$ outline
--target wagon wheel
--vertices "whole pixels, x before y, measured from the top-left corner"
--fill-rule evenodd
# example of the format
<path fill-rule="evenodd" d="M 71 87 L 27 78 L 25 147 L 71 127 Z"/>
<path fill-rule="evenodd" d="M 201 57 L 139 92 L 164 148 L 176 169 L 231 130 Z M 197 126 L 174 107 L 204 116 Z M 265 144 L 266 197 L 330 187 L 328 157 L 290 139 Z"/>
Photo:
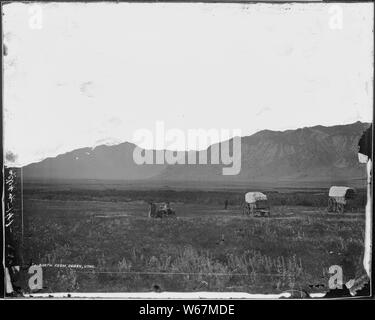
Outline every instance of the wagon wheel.
<path fill-rule="evenodd" d="M 338 208 L 338 204 L 336 200 L 334 200 L 334 204 L 333 209 L 334 212 L 337 212 Z"/>
<path fill-rule="evenodd" d="M 345 213 L 344 212 L 344 205 L 340 203 L 338 203 L 337 206 L 337 212 L 341 214 Z"/>
<path fill-rule="evenodd" d="M 328 204 L 327 211 L 330 212 L 334 211 L 334 200 L 331 198 L 328 199 Z"/>
<path fill-rule="evenodd" d="M 172 217 L 176 217 L 176 214 L 174 210 L 170 209 L 169 208 L 168 215 L 168 216 Z"/>
<path fill-rule="evenodd" d="M 255 209 L 252 205 L 250 208 L 250 213 L 253 218 L 255 214 Z"/>
<path fill-rule="evenodd" d="M 243 214 L 244 215 L 249 215 L 249 209 L 248 204 L 245 203 L 243 206 L 243 212 L 242 210 Z"/>
<path fill-rule="evenodd" d="M 246 213 L 246 204 L 242 203 L 241 206 L 241 210 L 243 215 L 247 214 Z"/>

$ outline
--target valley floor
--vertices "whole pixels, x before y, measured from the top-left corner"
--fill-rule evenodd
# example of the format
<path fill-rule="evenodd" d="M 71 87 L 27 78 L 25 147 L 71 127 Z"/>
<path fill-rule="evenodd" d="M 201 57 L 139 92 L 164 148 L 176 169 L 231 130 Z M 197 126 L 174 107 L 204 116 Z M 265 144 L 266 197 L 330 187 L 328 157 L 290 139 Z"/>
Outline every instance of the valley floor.
<path fill-rule="evenodd" d="M 362 263 L 364 226 L 365 222 L 364 207 L 359 206 L 342 215 L 326 212 L 324 200 L 319 206 L 309 202 L 318 193 L 305 194 L 307 205 L 281 205 L 279 200 L 271 208 L 271 217 L 251 217 L 242 215 L 240 204 L 232 200 L 227 210 L 208 193 L 206 201 L 200 198 L 196 201 L 182 192 L 180 201 L 175 194 L 171 205 L 177 214 L 176 218 L 153 219 L 148 217 L 148 203 L 138 198 L 142 196 L 141 190 L 135 200 L 128 197 L 121 198 L 95 197 L 83 199 L 74 191 L 52 193 L 44 190 L 39 192 L 25 192 L 23 204 L 25 221 L 24 260 L 43 265 L 44 292 L 90 292 L 197 291 L 232 291 L 254 293 L 278 293 L 288 290 L 304 290 L 308 292 L 320 292 L 328 290 L 328 268 L 332 265 L 342 265 L 345 282 L 364 273 Z M 68 268 L 63 265 L 74 265 Z"/>

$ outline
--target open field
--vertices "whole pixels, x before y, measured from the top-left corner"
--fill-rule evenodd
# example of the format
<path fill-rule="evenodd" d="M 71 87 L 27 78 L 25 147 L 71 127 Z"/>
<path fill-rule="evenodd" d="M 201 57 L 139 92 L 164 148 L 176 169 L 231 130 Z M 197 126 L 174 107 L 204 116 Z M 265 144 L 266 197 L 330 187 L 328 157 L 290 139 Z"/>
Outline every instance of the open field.
<path fill-rule="evenodd" d="M 45 264 L 76 264 L 94 266 L 86 269 L 45 267 L 44 272 L 44 292 L 71 291 L 101 292 L 168 291 L 240 291 L 252 293 L 276 293 L 287 290 L 326 291 L 328 282 L 328 268 L 332 265 L 342 265 L 345 281 L 363 273 L 361 260 L 363 249 L 365 192 L 360 190 L 349 211 L 342 215 L 326 212 L 327 189 L 297 189 L 267 190 L 271 205 L 271 218 L 253 218 L 242 215 L 240 208 L 244 191 L 236 189 L 204 191 L 145 188 L 141 190 L 110 188 L 87 188 L 63 185 L 55 186 L 25 185 L 23 202 L 26 225 L 25 240 L 25 260 Z M 152 219 L 147 218 L 148 200 L 159 201 L 169 200 L 178 218 Z M 224 199 L 230 200 L 228 210 L 224 210 Z"/>

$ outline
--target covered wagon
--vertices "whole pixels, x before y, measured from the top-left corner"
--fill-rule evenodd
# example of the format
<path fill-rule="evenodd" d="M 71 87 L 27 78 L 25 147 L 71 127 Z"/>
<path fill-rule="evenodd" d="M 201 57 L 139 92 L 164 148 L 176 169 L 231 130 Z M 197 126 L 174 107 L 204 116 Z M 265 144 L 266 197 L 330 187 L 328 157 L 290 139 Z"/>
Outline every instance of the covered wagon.
<path fill-rule="evenodd" d="M 260 192 L 249 192 L 245 194 L 245 202 L 243 206 L 243 214 L 255 216 L 269 216 L 270 214 L 270 208 L 268 200 L 266 195 Z"/>
<path fill-rule="evenodd" d="M 328 212 L 333 212 L 344 213 L 345 209 L 345 207 L 350 199 L 353 199 L 355 196 L 355 191 L 353 188 L 342 186 L 332 186 L 329 190 L 328 209 L 327 207 Z"/>

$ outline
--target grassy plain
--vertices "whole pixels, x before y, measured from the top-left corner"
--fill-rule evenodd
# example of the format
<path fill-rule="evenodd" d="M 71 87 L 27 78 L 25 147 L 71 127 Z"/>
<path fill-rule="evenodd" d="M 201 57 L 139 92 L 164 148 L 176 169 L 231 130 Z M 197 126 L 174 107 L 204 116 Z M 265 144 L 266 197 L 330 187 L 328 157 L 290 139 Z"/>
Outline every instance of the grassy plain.
<path fill-rule="evenodd" d="M 362 260 L 365 217 L 365 192 L 361 189 L 348 211 L 342 215 L 325 212 L 328 198 L 326 188 L 262 190 L 268 195 L 271 205 L 271 218 L 265 218 L 243 216 L 241 210 L 245 190 L 237 189 L 203 191 L 191 189 L 187 190 L 168 188 L 120 188 L 108 185 L 83 186 L 29 184 L 24 187 L 23 208 L 26 225 L 24 260 L 50 265 L 44 268 L 44 292 L 72 291 L 89 292 L 181 291 L 237 291 L 253 293 L 277 293 L 287 290 L 304 290 L 308 292 L 327 291 L 328 269 L 331 265 L 342 265 L 345 281 L 363 274 Z M 169 200 L 178 218 L 158 219 L 148 219 L 147 214 L 149 200 L 158 201 Z M 88 266 L 87 268 L 58 268 L 55 264 L 73 264 Z M 230 200 L 228 210 L 224 210 L 224 199 Z"/>

